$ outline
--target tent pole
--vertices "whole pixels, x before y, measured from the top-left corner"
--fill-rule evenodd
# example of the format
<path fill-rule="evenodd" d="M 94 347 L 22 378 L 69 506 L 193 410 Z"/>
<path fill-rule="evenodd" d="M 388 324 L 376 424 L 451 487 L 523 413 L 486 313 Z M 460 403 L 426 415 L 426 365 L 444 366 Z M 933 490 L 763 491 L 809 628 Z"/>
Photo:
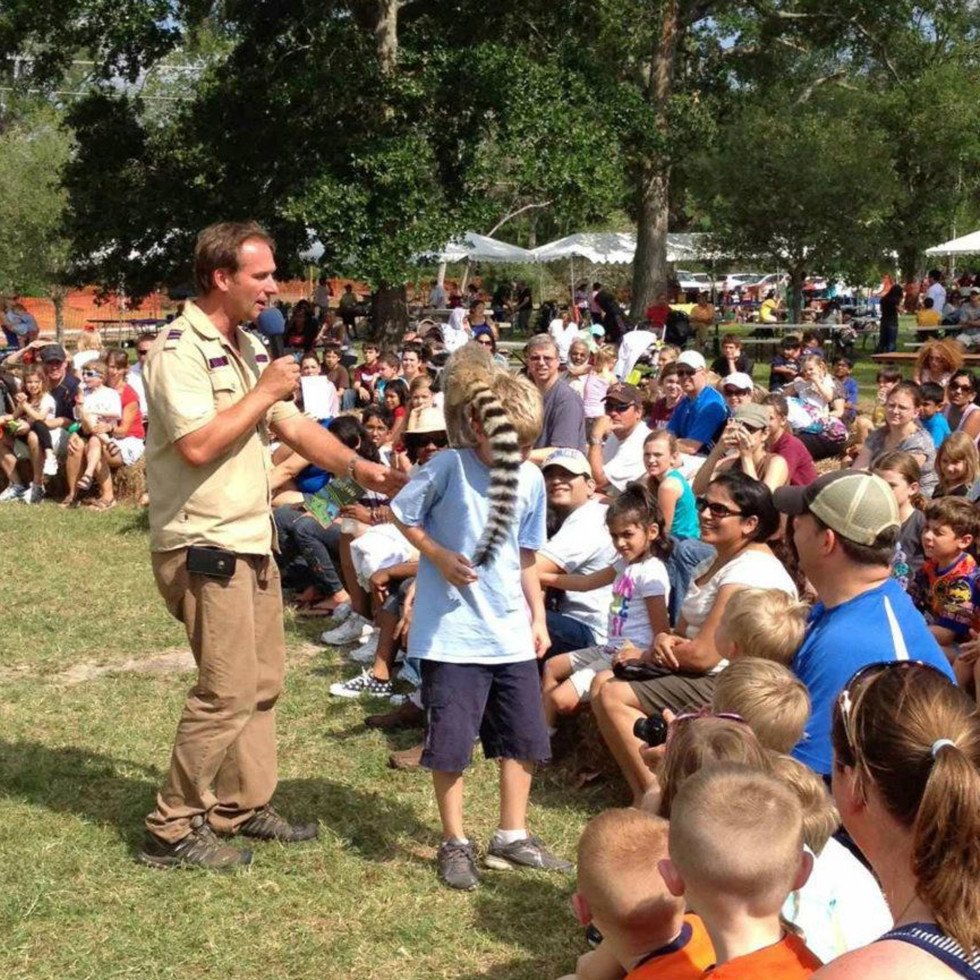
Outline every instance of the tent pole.
<path fill-rule="evenodd" d="M 443 288 L 447 266 L 447 262 L 440 262 L 438 266 L 437 275 L 437 284 L 439 288 Z"/>

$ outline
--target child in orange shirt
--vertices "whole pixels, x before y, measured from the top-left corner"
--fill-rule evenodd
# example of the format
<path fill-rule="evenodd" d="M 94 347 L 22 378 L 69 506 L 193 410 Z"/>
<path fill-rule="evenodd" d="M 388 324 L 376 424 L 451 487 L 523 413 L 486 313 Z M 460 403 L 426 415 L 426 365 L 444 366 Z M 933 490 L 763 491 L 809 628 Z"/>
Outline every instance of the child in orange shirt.
<path fill-rule="evenodd" d="M 672 803 L 669 833 L 669 858 L 658 862 L 667 885 L 675 897 L 683 896 L 702 918 L 716 952 L 716 965 L 704 972 L 713 980 L 803 980 L 820 968 L 821 962 L 796 935 L 784 931 L 779 913 L 789 893 L 804 886 L 812 866 L 812 855 L 804 851 L 802 809 L 798 796 L 771 775 L 746 766 L 724 764 L 707 767 L 684 781 Z"/>
<path fill-rule="evenodd" d="M 684 902 L 670 894 L 656 863 L 667 855 L 668 822 L 647 812 L 634 809 L 615 809 L 604 812 L 587 824 L 578 847 L 578 889 L 572 901 L 581 924 L 594 923 L 604 936 L 599 948 L 579 958 L 575 976 L 580 980 L 622 977 L 632 980 L 697 980 L 715 958 L 709 937 L 698 915 L 684 915 Z"/>

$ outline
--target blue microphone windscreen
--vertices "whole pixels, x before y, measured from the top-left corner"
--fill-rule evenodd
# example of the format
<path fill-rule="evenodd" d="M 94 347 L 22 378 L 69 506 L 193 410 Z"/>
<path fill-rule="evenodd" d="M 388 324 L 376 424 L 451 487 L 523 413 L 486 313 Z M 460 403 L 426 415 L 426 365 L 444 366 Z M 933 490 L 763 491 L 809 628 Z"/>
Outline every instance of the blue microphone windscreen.
<path fill-rule="evenodd" d="M 266 336 L 273 336 L 285 334 L 285 321 L 282 313 L 277 307 L 270 307 L 263 310 L 257 317 L 256 324 L 259 331 Z"/>

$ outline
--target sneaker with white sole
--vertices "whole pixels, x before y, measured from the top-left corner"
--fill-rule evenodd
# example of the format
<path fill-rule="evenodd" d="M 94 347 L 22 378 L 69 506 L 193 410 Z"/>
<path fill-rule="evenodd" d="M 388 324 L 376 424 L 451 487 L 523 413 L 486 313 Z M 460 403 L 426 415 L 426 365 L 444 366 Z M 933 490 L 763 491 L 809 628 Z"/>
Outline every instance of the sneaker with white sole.
<path fill-rule="evenodd" d="M 349 655 L 349 659 L 355 662 L 368 664 L 373 663 L 377 652 L 380 636 L 380 629 L 375 629 L 370 636 L 361 646 L 354 650 Z"/>
<path fill-rule="evenodd" d="M 27 493 L 27 488 L 23 485 L 15 483 L 10 483 L 4 491 L 0 495 L 0 503 L 16 502 L 22 500 Z"/>
<path fill-rule="evenodd" d="M 525 838 L 509 844 L 500 844 L 493 837 L 486 852 L 485 863 L 487 867 L 497 870 L 509 870 L 522 867 L 553 871 L 567 872 L 573 869 L 573 864 L 550 853 L 546 848 L 540 838 L 530 835 Z"/>
<path fill-rule="evenodd" d="M 348 619 L 353 610 L 349 602 L 342 602 L 335 608 L 331 614 L 331 619 L 335 627 Z"/>
<path fill-rule="evenodd" d="M 53 450 L 46 450 L 43 468 L 43 475 L 47 477 L 52 477 L 58 475 L 58 460 Z"/>
<path fill-rule="evenodd" d="M 43 486 L 36 484 L 32 484 L 28 491 L 20 498 L 23 503 L 29 505 L 34 505 L 39 504 L 45 499 L 45 492 Z"/>
<path fill-rule="evenodd" d="M 322 643 L 329 645 L 361 644 L 369 638 L 374 628 L 372 622 L 359 614 L 352 612 L 348 618 L 339 626 L 326 631 L 322 633 L 320 639 Z"/>
<path fill-rule="evenodd" d="M 358 698 L 362 696 L 387 697 L 392 694 L 392 681 L 379 681 L 369 670 L 364 670 L 362 674 L 345 682 L 332 684 L 328 690 L 331 695 L 347 698 Z"/>

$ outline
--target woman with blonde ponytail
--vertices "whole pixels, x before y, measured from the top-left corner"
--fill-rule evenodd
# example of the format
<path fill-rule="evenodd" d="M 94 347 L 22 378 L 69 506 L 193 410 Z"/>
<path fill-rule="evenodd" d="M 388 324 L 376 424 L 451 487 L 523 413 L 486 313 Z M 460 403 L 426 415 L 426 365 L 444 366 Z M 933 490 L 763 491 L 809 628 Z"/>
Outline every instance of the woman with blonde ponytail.
<path fill-rule="evenodd" d="M 910 660 L 867 666 L 852 677 L 839 696 L 833 719 L 833 790 L 843 823 L 876 872 L 895 920 L 895 927 L 874 943 L 837 959 L 814 975 L 822 980 L 946 980 L 957 977 L 980 980 L 980 717 L 972 701 L 936 669 Z"/>

